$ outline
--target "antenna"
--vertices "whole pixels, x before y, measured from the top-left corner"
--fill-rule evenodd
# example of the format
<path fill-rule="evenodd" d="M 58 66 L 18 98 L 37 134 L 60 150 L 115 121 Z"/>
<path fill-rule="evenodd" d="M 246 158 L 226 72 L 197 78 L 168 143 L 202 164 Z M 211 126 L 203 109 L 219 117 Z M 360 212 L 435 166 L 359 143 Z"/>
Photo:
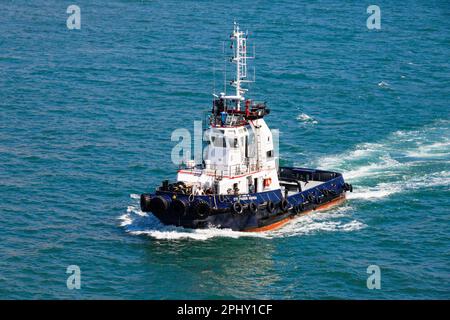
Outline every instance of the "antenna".
<path fill-rule="evenodd" d="M 224 63 L 224 92 L 226 95 L 227 83 L 227 62 L 225 58 Z"/>
<path fill-rule="evenodd" d="M 241 88 L 241 81 L 246 78 L 247 74 L 247 69 L 246 42 L 246 37 L 244 37 L 244 33 L 240 30 L 239 26 L 235 21 L 234 28 L 232 38 L 236 43 L 236 47 L 234 52 L 234 56 L 232 61 L 236 63 L 236 78 L 233 84 L 236 89 L 236 104 L 237 110 L 240 110 L 240 102 L 244 97 L 241 95 L 246 91 Z"/>
<path fill-rule="evenodd" d="M 256 45 L 254 42 L 253 47 L 253 58 L 256 59 Z M 256 82 L 256 66 L 255 64 L 253 65 L 254 69 L 254 74 L 253 81 Z"/>
<path fill-rule="evenodd" d="M 215 62 L 214 60 L 213 67 L 213 95 L 215 95 L 216 91 L 216 85 L 215 70 Z"/>
<path fill-rule="evenodd" d="M 247 59 L 252 59 L 255 57 L 247 57 L 247 47 L 248 31 L 244 32 L 240 30 L 239 25 L 234 21 L 234 28 L 232 34 L 230 35 L 230 39 L 232 42 L 230 47 L 233 51 L 233 55 L 229 61 L 236 64 L 235 75 L 235 80 L 230 81 L 230 85 L 235 88 L 235 95 L 225 95 L 223 98 L 234 101 L 236 104 L 236 110 L 240 110 L 241 105 L 241 101 L 245 100 L 244 94 L 249 90 L 242 87 L 242 83 L 247 83 L 254 82 L 253 80 L 247 79 Z M 225 93 L 227 81 L 226 80 L 226 64 L 225 67 L 225 77 L 224 82 L 225 90 L 224 88 Z M 223 44 L 223 50 L 225 47 Z M 255 75 L 255 69 L 254 72 Z"/>

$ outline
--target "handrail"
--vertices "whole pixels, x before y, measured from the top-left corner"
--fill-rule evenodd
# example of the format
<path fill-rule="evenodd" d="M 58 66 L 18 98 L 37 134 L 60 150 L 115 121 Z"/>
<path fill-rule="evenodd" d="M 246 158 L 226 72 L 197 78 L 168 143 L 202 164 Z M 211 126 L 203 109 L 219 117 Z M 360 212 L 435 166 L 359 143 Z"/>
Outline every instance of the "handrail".
<path fill-rule="evenodd" d="M 202 165 L 197 166 L 192 168 L 188 168 L 184 166 L 179 166 L 179 170 L 189 171 L 194 173 L 195 171 L 200 175 L 203 171 L 207 174 L 212 175 L 216 177 L 222 178 L 225 176 L 235 176 L 253 172 L 257 171 L 257 163 L 252 163 L 248 164 L 243 164 L 245 165 L 238 164 L 230 166 L 224 170 L 221 165 L 208 165 L 208 168 Z"/>

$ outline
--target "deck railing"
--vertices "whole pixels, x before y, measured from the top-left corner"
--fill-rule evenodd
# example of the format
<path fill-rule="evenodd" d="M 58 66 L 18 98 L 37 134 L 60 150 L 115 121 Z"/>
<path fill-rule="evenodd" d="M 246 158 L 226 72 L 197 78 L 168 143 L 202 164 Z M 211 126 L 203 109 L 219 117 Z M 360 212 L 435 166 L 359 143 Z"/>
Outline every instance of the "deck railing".
<path fill-rule="evenodd" d="M 204 165 L 197 165 L 194 167 L 186 167 L 186 165 L 182 165 L 178 168 L 181 170 L 186 171 L 192 172 L 191 173 L 200 175 L 202 172 L 207 174 L 212 175 L 218 179 L 222 179 L 224 177 L 232 177 L 246 174 L 251 173 L 257 171 L 257 163 L 249 163 L 242 165 L 240 164 L 228 166 L 220 165 L 214 165 L 210 164 L 206 166 Z"/>

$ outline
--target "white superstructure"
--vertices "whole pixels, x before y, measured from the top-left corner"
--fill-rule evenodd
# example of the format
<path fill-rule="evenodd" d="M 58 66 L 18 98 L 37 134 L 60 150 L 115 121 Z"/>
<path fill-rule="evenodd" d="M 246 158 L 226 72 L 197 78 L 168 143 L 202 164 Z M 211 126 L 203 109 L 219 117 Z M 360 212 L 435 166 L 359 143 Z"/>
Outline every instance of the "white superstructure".
<path fill-rule="evenodd" d="M 212 113 L 210 117 L 210 126 L 204 131 L 204 139 L 207 145 L 204 150 L 202 165 L 186 164 L 185 168 L 179 170 L 177 180 L 183 182 L 192 188 L 194 194 L 244 194 L 268 191 L 280 188 L 277 169 L 277 162 L 275 158 L 273 138 L 270 130 L 263 118 L 269 111 L 264 104 L 245 99 L 244 94 L 248 91 L 241 86 L 247 81 L 247 59 L 247 36 L 240 30 L 236 22 L 231 36 L 233 52 L 232 62 L 236 64 L 236 78 L 230 83 L 235 89 L 235 95 L 227 95 L 222 93 L 214 101 Z M 241 110 L 242 104 L 245 104 L 245 110 Z"/>

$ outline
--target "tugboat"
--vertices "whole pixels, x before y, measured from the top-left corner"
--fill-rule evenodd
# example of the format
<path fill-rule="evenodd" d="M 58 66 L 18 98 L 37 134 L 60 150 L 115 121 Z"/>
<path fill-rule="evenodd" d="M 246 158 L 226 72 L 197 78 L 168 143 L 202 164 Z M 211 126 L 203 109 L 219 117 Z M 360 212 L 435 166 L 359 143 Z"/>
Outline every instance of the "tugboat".
<path fill-rule="evenodd" d="M 140 195 L 140 204 L 142 212 L 150 212 L 166 225 L 173 225 L 188 228 L 206 228 L 211 227 L 231 229 L 237 231 L 265 231 L 281 227 L 292 219 L 315 210 L 325 209 L 345 201 L 345 192 L 353 190 L 351 185 L 345 182 L 341 173 L 314 169 L 291 167 L 278 167 L 274 147 L 272 133 L 263 118 L 271 112 L 266 104 L 246 99 L 243 95 L 249 90 L 242 87 L 247 80 L 247 51 L 247 34 L 240 30 L 236 22 L 230 38 L 233 51 L 232 63 L 236 64 L 236 78 L 230 82 L 236 93 L 230 96 L 223 93 L 214 96 L 208 127 L 204 133 L 206 144 L 202 163 L 197 164 L 192 160 L 186 161 L 178 171 L 176 182 L 163 181 L 154 193 L 145 193 Z"/>

